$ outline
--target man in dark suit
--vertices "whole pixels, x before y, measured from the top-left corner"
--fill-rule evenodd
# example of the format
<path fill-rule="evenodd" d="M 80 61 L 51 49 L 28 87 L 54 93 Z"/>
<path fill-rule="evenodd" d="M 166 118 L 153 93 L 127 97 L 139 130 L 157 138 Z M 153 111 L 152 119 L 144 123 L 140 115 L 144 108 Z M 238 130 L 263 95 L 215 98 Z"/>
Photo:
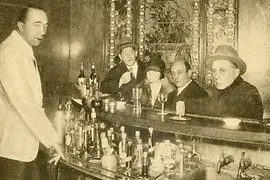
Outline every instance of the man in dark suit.
<path fill-rule="evenodd" d="M 121 62 L 111 69 L 101 84 L 101 92 L 110 94 L 113 96 L 119 95 L 128 101 L 132 98 L 132 88 L 136 87 L 139 84 L 144 80 L 145 76 L 145 66 L 141 61 L 137 61 L 136 59 L 138 51 L 138 45 L 132 42 L 132 40 L 128 37 L 124 36 L 120 41 L 118 45 L 116 50 L 116 54 L 120 57 L 121 61 Z"/>
<path fill-rule="evenodd" d="M 260 94 L 255 86 L 245 81 L 241 76 L 246 72 L 247 68 L 246 63 L 239 57 L 238 53 L 232 46 L 226 45 L 219 45 L 214 54 L 207 56 L 206 61 L 206 65 L 212 69 L 213 75 L 213 80 L 215 84 L 215 88 L 216 90 L 213 96 L 208 98 L 194 99 L 190 99 L 185 102 L 185 109 L 186 113 L 219 117 L 249 118 L 261 120 L 263 117 L 263 113 L 264 111 L 262 101 Z"/>
<path fill-rule="evenodd" d="M 168 95 L 168 99 L 165 105 L 165 108 L 171 110 L 175 110 L 176 108 L 176 103 L 179 101 L 183 101 L 189 99 L 195 99 L 208 96 L 208 93 L 194 81 L 190 78 L 192 71 L 191 73 L 191 68 L 188 62 L 181 60 L 177 60 L 172 64 L 171 69 L 171 75 L 174 82 L 177 87 L 177 89 L 173 91 Z"/>

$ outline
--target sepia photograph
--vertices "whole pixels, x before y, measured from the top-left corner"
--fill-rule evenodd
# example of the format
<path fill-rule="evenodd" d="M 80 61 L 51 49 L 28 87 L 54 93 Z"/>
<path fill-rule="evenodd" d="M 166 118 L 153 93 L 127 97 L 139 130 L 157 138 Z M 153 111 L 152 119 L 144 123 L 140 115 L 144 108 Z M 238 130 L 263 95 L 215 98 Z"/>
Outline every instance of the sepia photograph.
<path fill-rule="evenodd" d="M 0 180 L 158 180 L 270 180 L 270 0 L 0 0 Z"/>

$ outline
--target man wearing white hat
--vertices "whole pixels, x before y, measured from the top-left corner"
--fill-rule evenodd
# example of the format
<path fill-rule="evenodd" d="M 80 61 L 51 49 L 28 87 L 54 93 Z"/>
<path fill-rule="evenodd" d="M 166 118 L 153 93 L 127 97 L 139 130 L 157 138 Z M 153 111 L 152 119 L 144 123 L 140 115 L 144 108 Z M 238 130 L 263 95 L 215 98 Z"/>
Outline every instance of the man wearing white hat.
<path fill-rule="evenodd" d="M 138 51 L 138 45 L 132 42 L 132 41 L 129 37 L 125 36 L 119 41 L 116 51 L 116 54 L 120 57 L 121 61 L 121 62 L 111 69 L 101 84 L 101 92 L 108 93 L 112 95 L 115 95 L 120 94 L 120 96 L 128 100 L 130 100 L 132 96 L 132 88 L 136 87 L 139 84 L 144 80 L 145 76 L 145 66 L 141 61 L 137 61 L 136 59 Z"/>
<path fill-rule="evenodd" d="M 186 113 L 191 113 L 205 115 L 224 117 L 237 117 L 258 119 L 262 119 L 263 115 L 263 107 L 261 98 L 259 93 L 256 87 L 243 80 L 240 76 L 245 73 L 247 68 L 245 63 L 238 55 L 237 51 L 233 47 L 226 45 L 220 45 L 216 50 L 214 54 L 208 57 L 207 58 L 207 65 L 211 67 L 212 69 L 215 86 L 217 90 L 216 94 L 209 98 L 203 98 L 195 100 L 187 100 L 185 103 L 185 107 Z"/>

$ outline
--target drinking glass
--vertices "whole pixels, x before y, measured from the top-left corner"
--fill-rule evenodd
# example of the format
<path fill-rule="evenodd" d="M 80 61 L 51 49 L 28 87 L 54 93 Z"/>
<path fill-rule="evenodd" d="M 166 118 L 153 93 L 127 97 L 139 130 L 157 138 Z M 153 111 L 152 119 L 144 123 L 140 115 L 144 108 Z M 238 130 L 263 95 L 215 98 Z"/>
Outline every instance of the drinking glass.
<path fill-rule="evenodd" d="M 185 114 L 185 106 L 184 101 L 179 101 L 177 102 L 176 103 L 176 112 L 178 120 L 180 120 L 184 118 L 182 116 L 186 115 Z"/>
<path fill-rule="evenodd" d="M 169 113 L 165 113 L 164 110 L 164 105 L 167 100 L 167 94 L 161 92 L 158 96 L 158 99 L 161 104 L 161 112 L 157 114 L 161 115 L 165 115 Z"/>
<path fill-rule="evenodd" d="M 134 103 L 134 109 L 136 113 L 140 113 L 141 111 L 141 101 L 142 89 L 140 88 L 133 88 L 132 91 L 133 105 Z"/>

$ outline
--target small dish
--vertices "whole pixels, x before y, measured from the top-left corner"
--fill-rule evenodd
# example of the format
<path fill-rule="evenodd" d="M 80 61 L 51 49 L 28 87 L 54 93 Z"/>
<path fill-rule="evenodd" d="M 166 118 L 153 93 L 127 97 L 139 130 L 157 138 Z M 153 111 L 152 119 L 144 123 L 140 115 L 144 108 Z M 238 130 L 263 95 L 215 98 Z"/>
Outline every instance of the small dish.
<path fill-rule="evenodd" d="M 226 125 L 231 126 L 238 126 L 241 121 L 241 119 L 235 118 L 223 118 L 223 122 L 224 121 Z"/>

